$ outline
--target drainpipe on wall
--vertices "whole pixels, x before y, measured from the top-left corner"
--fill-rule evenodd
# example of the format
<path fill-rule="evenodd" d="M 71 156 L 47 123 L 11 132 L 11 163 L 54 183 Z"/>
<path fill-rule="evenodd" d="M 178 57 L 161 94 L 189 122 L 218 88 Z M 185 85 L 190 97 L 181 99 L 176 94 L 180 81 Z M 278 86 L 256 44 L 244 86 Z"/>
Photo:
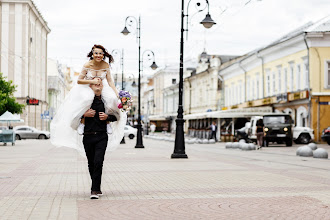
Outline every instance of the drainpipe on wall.
<path fill-rule="evenodd" d="M 265 88 L 264 79 L 264 58 L 259 55 L 260 50 L 259 52 L 258 50 L 256 53 L 257 58 L 261 59 L 262 65 L 262 86 L 263 94 L 262 92 L 263 97 L 262 98 L 266 97 L 265 96 L 265 90 L 264 86 Z"/>
<path fill-rule="evenodd" d="M 189 79 L 188 78 L 189 88 L 189 114 L 191 114 L 191 83 Z"/>
<path fill-rule="evenodd" d="M 221 110 L 221 102 L 224 107 L 225 103 L 225 88 L 224 81 L 220 74 L 218 72 L 218 78 L 221 82 L 222 89 L 221 90 L 221 99 L 223 100 L 222 103 L 220 99 L 218 105 L 218 110 Z"/>
<path fill-rule="evenodd" d="M 311 122 L 311 97 L 312 99 L 311 95 L 310 90 L 311 92 L 310 85 L 310 60 L 309 55 L 310 55 L 309 51 L 309 47 L 306 39 L 307 37 L 307 32 L 305 32 L 304 39 L 305 45 L 306 43 L 307 53 L 307 60 L 308 70 L 307 72 L 308 86 L 307 90 L 308 89 L 309 100 L 308 105 L 308 121 L 309 127 L 312 127 Z"/>
<path fill-rule="evenodd" d="M 245 89 L 244 87 L 245 92 L 244 99 L 245 97 L 245 102 L 247 102 L 247 94 L 246 96 L 247 92 L 246 90 L 247 86 L 247 81 L 246 83 L 247 74 L 246 70 L 243 68 L 241 64 L 242 60 L 239 61 L 239 66 L 244 72 L 244 77 Z"/>

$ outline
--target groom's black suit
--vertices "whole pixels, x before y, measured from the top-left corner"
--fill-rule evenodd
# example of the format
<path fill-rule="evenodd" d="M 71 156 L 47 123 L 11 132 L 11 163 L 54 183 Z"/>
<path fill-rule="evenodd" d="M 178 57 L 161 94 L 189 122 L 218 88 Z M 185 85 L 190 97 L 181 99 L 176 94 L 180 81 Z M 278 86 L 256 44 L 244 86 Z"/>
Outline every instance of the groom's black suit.
<path fill-rule="evenodd" d="M 117 121 L 116 117 L 112 115 L 108 116 L 107 120 L 100 120 L 99 116 L 99 112 L 105 112 L 105 108 L 100 96 L 95 96 L 92 104 L 91 109 L 95 110 L 95 114 L 94 117 L 85 117 L 85 124 L 83 142 L 86 154 L 88 160 L 88 164 L 90 175 L 92 180 L 92 184 L 91 191 L 101 191 L 100 186 L 101 188 L 101 182 L 102 172 L 104 157 L 107 146 L 108 139 L 107 130 L 107 121 Z"/>

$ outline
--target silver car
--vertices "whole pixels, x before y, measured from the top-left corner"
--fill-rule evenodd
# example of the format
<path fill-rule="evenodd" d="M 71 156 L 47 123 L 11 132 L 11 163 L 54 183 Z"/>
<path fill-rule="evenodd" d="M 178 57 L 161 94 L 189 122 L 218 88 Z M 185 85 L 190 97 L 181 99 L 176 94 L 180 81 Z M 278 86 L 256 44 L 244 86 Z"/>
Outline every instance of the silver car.
<path fill-rule="evenodd" d="M 50 132 L 46 131 L 41 131 L 33 127 L 27 126 L 16 126 L 14 129 L 15 134 L 16 136 L 16 140 L 27 139 L 49 139 L 50 137 Z"/>

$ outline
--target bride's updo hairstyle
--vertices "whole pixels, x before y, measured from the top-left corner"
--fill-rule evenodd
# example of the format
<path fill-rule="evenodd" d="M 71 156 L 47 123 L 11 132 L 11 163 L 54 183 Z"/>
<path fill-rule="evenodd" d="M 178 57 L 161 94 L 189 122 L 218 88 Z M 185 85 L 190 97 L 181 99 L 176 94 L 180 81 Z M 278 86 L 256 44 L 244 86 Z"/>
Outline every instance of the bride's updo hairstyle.
<path fill-rule="evenodd" d="M 92 59 L 93 61 L 93 52 L 95 48 L 102 49 L 102 50 L 104 54 L 103 60 L 105 60 L 106 57 L 110 58 L 109 59 L 109 64 L 113 62 L 114 60 L 111 54 L 109 54 L 107 50 L 101 45 L 97 45 L 95 44 L 92 48 L 90 52 L 88 53 L 87 57 L 89 57 L 91 61 Z"/>

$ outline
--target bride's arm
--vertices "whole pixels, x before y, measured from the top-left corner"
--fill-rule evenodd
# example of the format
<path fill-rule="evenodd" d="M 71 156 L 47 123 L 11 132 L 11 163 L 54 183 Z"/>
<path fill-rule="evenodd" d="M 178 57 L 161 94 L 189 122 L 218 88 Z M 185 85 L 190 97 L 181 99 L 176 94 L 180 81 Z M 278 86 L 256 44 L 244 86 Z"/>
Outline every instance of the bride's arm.
<path fill-rule="evenodd" d="M 85 79 L 86 73 L 87 75 L 87 70 L 85 66 L 84 66 L 81 72 L 78 77 L 77 82 L 79 84 L 97 84 L 99 80 L 98 78 L 92 79 L 94 80 L 89 80 Z"/>
<path fill-rule="evenodd" d="M 118 99 L 119 97 L 119 95 L 114 83 L 111 76 L 109 68 L 107 71 L 106 78 L 109 85 L 114 91 L 117 97 Z"/>

